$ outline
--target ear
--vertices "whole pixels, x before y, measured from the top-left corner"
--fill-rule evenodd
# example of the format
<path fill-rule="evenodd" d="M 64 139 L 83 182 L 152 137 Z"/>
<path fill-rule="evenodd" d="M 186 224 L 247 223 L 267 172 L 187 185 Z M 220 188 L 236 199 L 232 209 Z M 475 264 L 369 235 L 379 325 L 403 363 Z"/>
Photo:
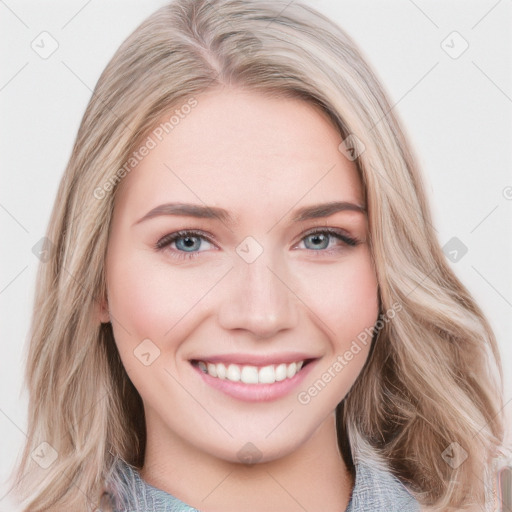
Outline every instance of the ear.
<path fill-rule="evenodd" d="M 96 314 L 97 318 L 100 322 L 101 323 L 108 323 L 111 321 L 108 306 L 108 302 L 106 298 L 107 297 L 102 297 L 97 301 Z"/>

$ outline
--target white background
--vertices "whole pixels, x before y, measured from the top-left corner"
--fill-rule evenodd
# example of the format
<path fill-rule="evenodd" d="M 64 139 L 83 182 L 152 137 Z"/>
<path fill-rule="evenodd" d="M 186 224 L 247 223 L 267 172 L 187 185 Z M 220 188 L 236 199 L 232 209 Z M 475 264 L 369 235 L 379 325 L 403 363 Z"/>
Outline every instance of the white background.
<path fill-rule="evenodd" d="M 512 424 L 512 275 L 510 262 L 512 255 L 512 196 L 511 153 L 512 117 L 511 42 L 512 0 L 455 1 L 413 0 L 309 0 L 311 4 L 338 22 L 356 41 L 386 87 L 422 164 L 439 239 L 442 245 L 455 236 L 469 248 L 467 254 L 451 267 L 469 288 L 490 319 L 501 348 L 506 377 L 506 411 Z M 44 235 L 59 182 L 72 149 L 78 126 L 97 79 L 118 46 L 146 16 L 167 2 L 154 0 L 137 1 L 73 0 L 47 2 L 0 0 L 0 32 L 2 36 L 0 75 L 1 134 L 0 149 L 2 184 L 0 191 L 0 219 L 2 239 L 0 286 L 1 336 L 0 381 L 0 480 L 5 481 L 24 442 L 26 426 L 26 395 L 21 393 L 24 349 L 30 316 L 38 260 L 31 249 Z M 58 48 L 47 60 L 40 57 L 30 45 L 45 30 L 58 42 Z M 448 55 L 440 44 L 453 53 L 462 47 L 452 32 L 457 31 L 470 45 L 456 60 Z M 12 510 L 7 500 L 0 486 L 0 511 Z"/>

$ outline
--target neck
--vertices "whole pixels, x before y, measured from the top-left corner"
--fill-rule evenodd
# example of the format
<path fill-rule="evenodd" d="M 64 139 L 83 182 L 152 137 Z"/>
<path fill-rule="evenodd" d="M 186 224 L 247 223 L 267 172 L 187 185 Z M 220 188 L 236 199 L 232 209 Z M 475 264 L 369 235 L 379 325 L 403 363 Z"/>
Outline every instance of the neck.
<path fill-rule="evenodd" d="M 354 483 L 352 476 L 338 450 L 335 419 L 334 413 L 328 416 L 311 437 L 292 453 L 275 460 L 251 465 L 230 462 L 210 455 L 187 443 L 182 439 L 170 434 L 163 423 L 146 410 L 148 432 L 144 466 L 140 472 L 141 476 L 147 483 L 172 495 L 192 507 L 210 512 L 233 512 L 249 508 L 263 512 L 303 512 L 307 510 L 322 510 L 326 512 L 343 512 L 347 507 Z"/>

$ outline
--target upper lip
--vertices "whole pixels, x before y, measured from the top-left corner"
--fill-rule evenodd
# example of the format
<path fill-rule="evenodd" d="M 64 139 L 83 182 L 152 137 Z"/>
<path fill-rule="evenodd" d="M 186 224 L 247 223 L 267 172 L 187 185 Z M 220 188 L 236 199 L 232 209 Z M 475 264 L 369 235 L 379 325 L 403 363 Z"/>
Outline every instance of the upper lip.
<path fill-rule="evenodd" d="M 265 354 L 252 354 L 236 353 L 207 356 L 202 356 L 191 358 L 190 361 L 202 361 L 206 363 L 226 363 L 242 365 L 264 366 L 274 364 L 289 363 L 314 359 L 318 358 L 309 354 L 294 352 L 285 352 L 287 353 Z"/>

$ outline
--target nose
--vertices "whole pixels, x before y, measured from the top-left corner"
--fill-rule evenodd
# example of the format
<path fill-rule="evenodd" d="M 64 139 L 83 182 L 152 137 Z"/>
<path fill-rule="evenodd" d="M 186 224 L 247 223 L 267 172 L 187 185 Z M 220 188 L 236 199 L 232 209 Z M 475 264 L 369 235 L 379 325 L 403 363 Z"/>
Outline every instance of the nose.
<path fill-rule="evenodd" d="M 247 263 L 242 260 L 238 260 L 228 279 L 227 289 L 222 301 L 218 315 L 220 326 L 226 329 L 242 329 L 250 332 L 257 338 L 267 338 L 275 336 L 279 331 L 293 328 L 298 324 L 299 316 L 297 300 L 293 292 L 293 285 L 292 280 L 284 268 L 280 267 L 275 268 L 271 258 L 264 257 L 265 252 L 255 262 Z"/>

